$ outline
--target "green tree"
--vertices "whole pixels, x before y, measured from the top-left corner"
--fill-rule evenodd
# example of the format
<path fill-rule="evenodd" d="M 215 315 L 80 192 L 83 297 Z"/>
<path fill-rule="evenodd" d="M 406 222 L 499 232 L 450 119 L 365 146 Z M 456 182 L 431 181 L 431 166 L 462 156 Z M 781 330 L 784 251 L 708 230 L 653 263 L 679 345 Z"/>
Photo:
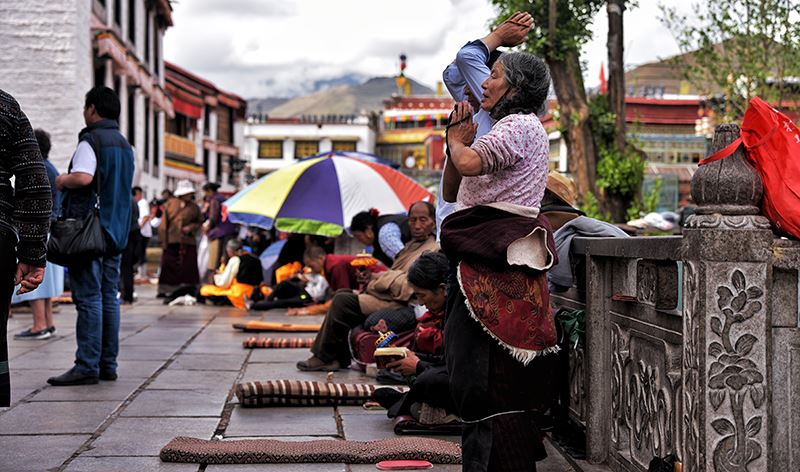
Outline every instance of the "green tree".
<path fill-rule="evenodd" d="M 532 15 L 535 25 L 525 46 L 526 50 L 543 58 L 549 66 L 559 106 L 559 123 L 568 151 L 569 169 L 574 178 L 579 195 L 584 199 L 588 193 L 595 193 L 595 186 L 597 154 L 590 124 L 591 120 L 589 106 L 584 86 L 580 57 L 580 48 L 592 37 L 591 24 L 600 8 L 606 4 L 605 0 L 491 0 L 500 9 L 500 18 L 506 18 L 516 11 L 527 11 Z"/>
<path fill-rule="evenodd" d="M 725 120 L 735 120 L 742 116 L 751 98 L 758 96 L 769 102 L 779 104 L 790 95 L 797 95 L 797 84 L 788 83 L 784 78 L 800 76 L 800 12 L 800 0 L 717 0 L 713 2 L 698 2 L 693 5 L 692 14 L 683 14 L 674 7 L 661 4 L 662 22 L 671 30 L 684 54 L 675 58 L 676 62 L 684 67 L 686 79 L 703 94 L 712 95 L 721 90 L 724 99 L 718 102 L 718 111 Z"/>

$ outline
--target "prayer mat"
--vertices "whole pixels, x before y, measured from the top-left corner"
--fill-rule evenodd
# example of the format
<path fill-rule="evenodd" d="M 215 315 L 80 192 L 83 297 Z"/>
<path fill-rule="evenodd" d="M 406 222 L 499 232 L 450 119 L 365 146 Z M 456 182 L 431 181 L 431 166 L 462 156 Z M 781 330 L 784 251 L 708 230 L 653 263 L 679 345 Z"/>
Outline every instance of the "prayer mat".
<path fill-rule="evenodd" d="M 312 338 L 263 338 L 251 337 L 243 341 L 243 348 L 309 348 L 313 345 L 314 339 Z"/>
<path fill-rule="evenodd" d="M 456 443 L 439 439 L 416 437 L 396 438 L 373 441 L 322 440 L 304 441 L 284 441 L 268 439 L 244 440 L 207 440 L 185 437 L 176 437 L 160 450 L 160 457 L 163 462 L 218 464 L 308 463 L 328 463 L 373 464 L 386 460 L 426 460 L 432 463 L 443 464 L 461 464 L 461 447 Z"/>
<path fill-rule="evenodd" d="M 253 320 L 246 323 L 234 323 L 232 327 L 248 332 L 270 332 L 274 331 L 281 332 L 318 332 L 321 326 L 320 324 L 295 324 L 274 322 L 258 321 Z"/>
<path fill-rule="evenodd" d="M 329 383 L 313 381 L 287 380 L 269 380 L 241 383 L 236 385 L 235 391 L 240 403 L 243 407 L 274 406 L 326 406 L 349 405 L 359 406 L 370 399 L 375 389 L 375 385 Z"/>

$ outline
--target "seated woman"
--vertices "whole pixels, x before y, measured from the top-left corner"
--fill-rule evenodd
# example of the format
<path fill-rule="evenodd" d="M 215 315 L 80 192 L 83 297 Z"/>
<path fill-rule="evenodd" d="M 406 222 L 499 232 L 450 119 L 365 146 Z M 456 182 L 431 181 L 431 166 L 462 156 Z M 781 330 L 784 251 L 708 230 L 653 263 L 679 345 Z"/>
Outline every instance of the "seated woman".
<path fill-rule="evenodd" d="M 201 287 L 200 295 L 215 301 L 228 302 L 237 308 L 246 309 L 245 298 L 251 296 L 254 290 L 263 280 L 262 268 L 259 259 L 244 250 L 241 240 L 233 239 L 226 244 L 226 252 L 229 260 L 219 268 L 218 273 L 214 275 L 214 285 L 205 285 Z"/>
<path fill-rule="evenodd" d="M 368 315 L 380 310 L 406 306 L 414 294 L 406 280 L 406 272 L 413 262 L 424 252 L 439 250 L 433 234 L 435 227 L 435 208 L 429 202 L 415 202 L 409 209 L 409 225 L 412 238 L 397 256 L 390 270 L 373 274 L 363 293 L 357 294 L 349 290 L 342 290 L 335 294 L 333 301 L 311 350 L 314 355 L 308 359 L 297 363 L 297 369 L 304 371 L 322 371 L 337 370 L 342 366 L 349 365 L 351 358 L 348 336 L 351 329 L 362 324 Z"/>
<path fill-rule="evenodd" d="M 412 405 L 424 403 L 435 408 L 441 408 L 450 413 L 455 411 L 449 390 L 448 376 L 444 358 L 443 347 L 444 336 L 443 327 L 447 295 L 447 280 L 450 270 L 448 258 L 442 252 L 429 252 L 420 256 L 409 269 L 407 277 L 418 302 L 426 307 L 428 311 L 418 322 L 412 348 L 404 359 L 389 363 L 387 367 L 409 378 L 411 382 L 411 389 L 403 394 L 392 388 L 375 390 L 374 398 L 388 410 L 389 417 L 412 414 Z"/>
<path fill-rule="evenodd" d="M 379 216 L 378 210 L 370 209 L 369 211 L 357 213 L 353 218 L 349 229 L 351 234 L 360 242 L 366 246 L 373 246 L 373 256 L 387 267 L 391 267 L 396 256 L 412 238 L 408 222 L 408 216 L 399 214 Z"/>

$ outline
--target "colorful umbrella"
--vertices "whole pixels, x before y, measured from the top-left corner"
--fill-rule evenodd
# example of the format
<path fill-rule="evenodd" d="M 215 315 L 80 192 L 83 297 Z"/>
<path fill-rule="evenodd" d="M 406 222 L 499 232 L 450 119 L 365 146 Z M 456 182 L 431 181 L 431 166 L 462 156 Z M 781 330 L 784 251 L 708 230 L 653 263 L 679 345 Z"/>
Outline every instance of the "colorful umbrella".
<path fill-rule="evenodd" d="M 308 158 L 264 176 L 229 199 L 224 204 L 224 210 L 231 222 L 270 229 L 274 226 L 281 231 L 337 237 L 349 224 L 353 216 L 359 212 L 375 207 L 382 214 L 404 213 L 411 204 L 419 200 L 432 201 L 433 197 L 426 189 L 394 169 L 368 160 L 334 153 Z"/>

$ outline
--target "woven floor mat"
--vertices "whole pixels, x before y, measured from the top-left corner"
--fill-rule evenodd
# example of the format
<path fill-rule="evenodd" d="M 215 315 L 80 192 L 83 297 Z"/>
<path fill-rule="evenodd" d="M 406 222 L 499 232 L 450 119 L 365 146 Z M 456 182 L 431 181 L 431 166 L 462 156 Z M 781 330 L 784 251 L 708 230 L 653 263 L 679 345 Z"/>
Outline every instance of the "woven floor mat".
<path fill-rule="evenodd" d="M 235 392 L 241 405 L 246 407 L 269 406 L 316 406 L 361 405 L 370 398 L 375 389 L 375 385 L 363 384 L 348 384 L 298 380 L 269 380 L 241 383 L 236 385 Z"/>
<path fill-rule="evenodd" d="M 313 345 L 314 339 L 312 338 L 266 338 L 250 337 L 243 341 L 243 348 L 270 348 L 274 349 L 285 348 L 309 348 Z"/>
<path fill-rule="evenodd" d="M 234 323 L 232 327 L 248 332 L 262 332 L 266 331 L 289 332 L 318 332 L 321 326 L 320 324 L 298 324 L 274 322 L 270 322 L 253 320 L 245 323 Z"/>
<path fill-rule="evenodd" d="M 461 464 L 461 450 L 459 445 L 453 442 L 429 438 L 394 438 L 367 442 L 338 440 L 284 441 L 267 439 L 214 441 L 187 437 L 175 437 L 160 451 L 160 459 L 165 462 L 216 464 L 310 463 L 331 463 L 372 464 L 386 460 L 424 460 L 439 464 Z"/>

